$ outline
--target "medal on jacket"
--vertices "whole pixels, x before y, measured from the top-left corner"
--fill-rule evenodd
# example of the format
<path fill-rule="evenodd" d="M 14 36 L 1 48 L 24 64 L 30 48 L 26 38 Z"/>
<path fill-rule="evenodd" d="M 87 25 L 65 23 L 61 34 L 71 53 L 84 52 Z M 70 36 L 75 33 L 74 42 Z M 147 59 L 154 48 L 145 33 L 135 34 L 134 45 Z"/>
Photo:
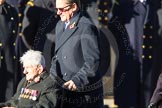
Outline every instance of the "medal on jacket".
<path fill-rule="evenodd" d="M 21 91 L 18 99 L 20 100 L 21 98 L 30 99 L 34 101 L 37 99 L 38 94 L 38 90 L 34 90 L 25 88 L 21 88 Z"/>
<path fill-rule="evenodd" d="M 21 88 L 21 91 L 18 99 L 22 98 L 24 94 L 23 95 L 24 91 L 24 88 Z"/>
<path fill-rule="evenodd" d="M 36 98 L 38 94 L 38 91 L 36 90 L 32 90 L 32 100 L 34 101 L 38 98 Z"/>

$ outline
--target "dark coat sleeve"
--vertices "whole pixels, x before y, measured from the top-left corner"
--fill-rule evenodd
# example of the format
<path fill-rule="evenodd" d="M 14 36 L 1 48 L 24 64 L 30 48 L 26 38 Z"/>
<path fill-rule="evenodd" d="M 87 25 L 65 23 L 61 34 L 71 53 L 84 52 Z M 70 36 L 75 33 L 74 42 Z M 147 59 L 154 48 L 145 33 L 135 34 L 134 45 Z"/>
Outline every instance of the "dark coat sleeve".
<path fill-rule="evenodd" d="M 88 25 L 85 30 L 85 32 L 81 37 L 81 46 L 83 55 L 84 63 L 80 70 L 79 71 L 76 75 L 72 77 L 72 79 L 78 87 L 79 86 L 84 86 L 88 84 L 91 84 L 97 81 L 98 81 L 101 76 L 99 70 L 100 54 L 98 43 L 98 31 L 96 27 L 92 25 Z"/>

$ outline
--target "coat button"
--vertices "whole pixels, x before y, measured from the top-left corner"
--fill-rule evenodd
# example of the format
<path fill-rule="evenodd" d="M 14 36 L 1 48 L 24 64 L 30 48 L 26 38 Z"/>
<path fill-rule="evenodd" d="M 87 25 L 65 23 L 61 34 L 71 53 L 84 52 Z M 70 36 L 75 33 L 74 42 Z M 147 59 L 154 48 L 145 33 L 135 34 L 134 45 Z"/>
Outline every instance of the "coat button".
<path fill-rule="evenodd" d="M 16 46 L 16 43 L 14 41 L 13 46 Z"/>
<path fill-rule="evenodd" d="M 22 23 L 19 23 L 18 26 L 21 27 L 22 25 Z"/>
<path fill-rule="evenodd" d="M 24 35 L 20 32 L 19 35 L 20 36 Z"/>
<path fill-rule="evenodd" d="M 3 56 L 1 56 L 0 58 L 2 61 L 3 57 Z"/>
<path fill-rule="evenodd" d="M 22 14 L 20 13 L 17 15 L 20 17 L 22 17 Z"/>
<path fill-rule="evenodd" d="M 66 56 L 62 57 L 65 59 L 68 57 Z"/>
<path fill-rule="evenodd" d="M 67 73 L 64 73 L 65 76 L 67 76 Z"/>
<path fill-rule="evenodd" d="M 56 56 L 55 54 L 55 58 L 58 58 L 57 54 Z"/>
<path fill-rule="evenodd" d="M 11 20 L 14 20 L 13 16 L 12 18 L 11 16 Z"/>
<path fill-rule="evenodd" d="M 11 32 L 14 34 L 17 32 L 14 30 Z"/>
<path fill-rule="evenodd" d="M 16 58 L 16 56 L 13 56 L 14 61 Z"/>

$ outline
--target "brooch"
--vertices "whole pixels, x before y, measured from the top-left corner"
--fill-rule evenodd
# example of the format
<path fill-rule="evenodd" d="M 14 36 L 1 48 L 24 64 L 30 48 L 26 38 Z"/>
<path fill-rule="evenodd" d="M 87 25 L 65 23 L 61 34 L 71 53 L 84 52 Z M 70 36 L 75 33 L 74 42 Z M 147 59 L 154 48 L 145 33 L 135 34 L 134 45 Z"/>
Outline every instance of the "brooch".
<path fill-rule="evenodd" d="M 73 29 L 74 28 L 76 23 L 74 21 L 69 27 L 69 29 Z"/>

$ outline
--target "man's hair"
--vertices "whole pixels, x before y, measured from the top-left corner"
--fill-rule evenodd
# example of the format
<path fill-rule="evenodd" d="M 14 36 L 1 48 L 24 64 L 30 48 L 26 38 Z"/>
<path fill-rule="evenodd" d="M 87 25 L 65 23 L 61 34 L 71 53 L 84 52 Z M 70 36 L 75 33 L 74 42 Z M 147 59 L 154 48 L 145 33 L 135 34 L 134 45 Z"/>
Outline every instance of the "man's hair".
<path fill-rule="evenodd" d="M 68 2 L 66 3 L 73 4 L 71 3 L 76 3 L 76 4 L 79 8 L 80 10 L 81 8 L 81 4 L 80 0 L 65 0 Z"/>
<path fill-rule="evenodd" d="M 22 57 L 20 57 L 20 62 L 25 66 L 29 66 L 32 65 L 30 66 L 42 65 L 45 69 L 45 59 L 41 52 L 40 51 L 28 50 L 28 51 L 24 53 Z"/>

